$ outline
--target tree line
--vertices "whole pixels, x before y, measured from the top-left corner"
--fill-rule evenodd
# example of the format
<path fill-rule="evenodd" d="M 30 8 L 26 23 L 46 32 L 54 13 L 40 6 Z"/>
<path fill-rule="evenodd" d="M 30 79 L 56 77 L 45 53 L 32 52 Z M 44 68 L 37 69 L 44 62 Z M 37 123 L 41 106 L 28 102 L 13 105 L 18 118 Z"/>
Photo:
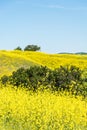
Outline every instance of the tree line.
<path fill-rule="evenodd" d="M 39 51 L 41 48 L 39 46 L 35 45 L 27 45 L 24 49 L 24 51 Z M 22 52 L 22 48 L 19 46 L 14 49 L 15 50 L 21 50 Z"/>

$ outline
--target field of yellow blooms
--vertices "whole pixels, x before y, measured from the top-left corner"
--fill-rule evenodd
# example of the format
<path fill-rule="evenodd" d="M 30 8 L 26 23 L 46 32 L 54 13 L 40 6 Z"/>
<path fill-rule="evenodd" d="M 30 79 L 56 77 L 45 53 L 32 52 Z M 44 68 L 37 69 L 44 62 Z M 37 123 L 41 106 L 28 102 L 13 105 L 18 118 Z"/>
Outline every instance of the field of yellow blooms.
<path fill-rule="evenodd" d="M 58 93 L 53 93 L 49 91 L 46 91 L 42 92 L 38 91 L 37 93 L 33 93 L 25 90 L 26 89 L 20 88 L 16 89 L 11 86 L 6 86 L 8 87 L 1 87 L 0 90 L 0 130 L 87 130 L 87 101 L 85 100 L 84 100 L 79 96 L 76 98 L 73 96 L 67 93 L 62 94 Z"/>
<path fill-rule="evenodd" d="M 67 65 L 73 65 L 77 66 L 82 69 L 87 68 L 87 55 L 82 55 L 66 54 L 48 54 L 40 52 L 24 51 L 9 51 L 4 50 L 0 51 L 0 76 L 5 75 L 3 74 L 9 75 L 14 71 L 21 67 L 28 67 L 34 65 L 41 65 L 46 66 L 52 69 L 58 68 L 61 64 L 62 66 Z"/>
<path fill-rule="evenodd" d="M 59 92 L 52 92 L 48 90 L 41 91 L 35 92 L 25 90 L 27 89 L 21 88 L 17 88 L 13 86 L 9 85 L 5 86 L 0 85 L 0 130 L 87 130 L 87 99 L 83 99 L 83 97 L 79 96 L 76 97 L 66 92 L 61 93 Z M 11 73 L 21 67 L 29 67 L 35 65 L 41 65 L 46 66 L 52 69 L 58 68 L 61 65 L 74 65 L 80 68 L 80 69 L 84 69 L 87 68 L 87 55 L 83 55 L 65 54 L 48 54 L 40 52 L 9 51 L 3 50 L 1 51 L 0 52 L 0 77 L 5 74 L 6 75 L 11 75 Z"/>

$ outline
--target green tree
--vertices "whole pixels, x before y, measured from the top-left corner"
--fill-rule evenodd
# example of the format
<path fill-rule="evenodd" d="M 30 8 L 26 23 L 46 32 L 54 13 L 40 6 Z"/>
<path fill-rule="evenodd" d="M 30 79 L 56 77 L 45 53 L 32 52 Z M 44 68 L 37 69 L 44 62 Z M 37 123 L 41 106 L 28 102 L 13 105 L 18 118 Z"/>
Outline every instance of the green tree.
<path fill-rule="evenodd" d="M 40 47 L 36 45 L 27 45 L 24 49 L 24 51 L 39 51 L 40 49 Z"/>
<path fill-rule="evenodd" d="M 13 50 L 22 50 L 22 49 L 19 45 L 18 47 Z"/>

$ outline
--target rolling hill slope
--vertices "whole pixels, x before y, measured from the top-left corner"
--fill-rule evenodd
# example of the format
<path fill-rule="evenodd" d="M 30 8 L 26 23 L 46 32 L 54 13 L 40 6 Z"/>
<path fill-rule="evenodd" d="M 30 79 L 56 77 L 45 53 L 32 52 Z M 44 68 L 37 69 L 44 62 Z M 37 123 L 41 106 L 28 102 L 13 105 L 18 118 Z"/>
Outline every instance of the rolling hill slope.
<path fill-rule="evenodd" d="M 15 70 L 21 67 L 27 67 L 37 65 L 41 65 L 46 66 L 52 69 L 57 68 L 61 65 L 74 65 L 78 66 L 82 69 L 87 68 L 87 55 L 82 55 L 66 54 L 48 54 L 40 52 L 30 52 L 24 51 L 26 52 L 22 51 L 0 51 L 0 77 L 5 74 L 8 75 L 9 75 Z"/>
<path fill-rule="evenodd" d="M 21 67 L 25 67 L 25 68 L 30 66 L 37 65 L 37 63 L 35 63 L 27 58 L 23 56 L 22 56 L 20 52 L 14 52 L 14 53 L 10 51 L 0 51 L 0 76 L 5 75 L 3 74 L 9 75 L 14 71 Z"/>

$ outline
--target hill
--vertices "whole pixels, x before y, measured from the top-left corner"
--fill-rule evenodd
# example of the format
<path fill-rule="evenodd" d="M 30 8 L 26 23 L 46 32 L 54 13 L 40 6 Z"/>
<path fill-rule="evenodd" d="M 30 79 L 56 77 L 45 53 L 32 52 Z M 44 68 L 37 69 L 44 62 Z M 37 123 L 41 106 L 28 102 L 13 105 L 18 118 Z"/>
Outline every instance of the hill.
<path fill-rule="evenodd" d="M 5 75 L 3 74 L 9 75 L 15 70 L 16 70 L 21 67 L 27 67 L 31 66 L 38 65 L 46 66 L 52 69 L 57 68 L 61 65 L 74 65 L 78 66 L 82 69 L 86 68 L 87 66 L 87 55 L 81 55 L 77 54 L 79 55 L 73 54 L 48 54 L 40 52 L 24 51 L 11 51 L 1 50 L 0 53 L 0 76 Z"/>

